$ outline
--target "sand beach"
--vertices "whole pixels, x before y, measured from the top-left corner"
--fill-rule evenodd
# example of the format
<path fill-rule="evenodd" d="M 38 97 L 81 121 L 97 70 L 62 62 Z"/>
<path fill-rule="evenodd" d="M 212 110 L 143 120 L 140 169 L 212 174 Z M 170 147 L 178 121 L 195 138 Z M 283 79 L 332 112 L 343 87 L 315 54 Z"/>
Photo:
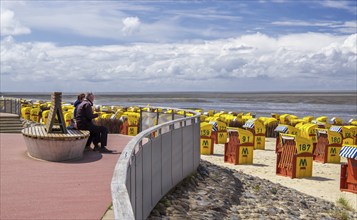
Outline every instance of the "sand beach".
<path fill-rule="evenodd" d="M 224 162 L 224 144 L 215 144 L 213 155 L 201 155 L 201 162 L 197 173 L 185 179 L 170 192 L 164 196 L 152 211 L 148 219 L 275 219 L 357 219 L 357 194 L 341 192 L 339 188 L 340 180 L 340 164 L 325 164 L 313 162 L 313 170 L 312 177 L 306 178 L 293 178 L 276 175 L 275 170 L 276 161 L 275 146 L 275 138 L 266 138 L 265 150 L 254 150 L 253 165 L 235 165 Z M 354 210 L 347 210 L 340 206 L 336 200 L 343 197 Z M 113 210 L 109 210 L 103 218 L 105 220 L 114 219 Z M 346 158 L 341 158 L 341 162 L 346 162 Z"/>
<path fill-rule="evenodd" d="M 339 188 L 340 180 L 340 164 L 320 163 L 313 161 L 313 170 L 312 177 L 306 178 L 293 178 L 277 175 L 275 169 L 276 164 L 275 143 L 275 138 L 266 138 L 265 150 L 254 150 L 253 165 L 235 165 L 224 162 L 224 144 L 216 144 L 214 148 L 214 155 L 201 155 L 201 159 L 208 161 L 217 165 L 231 169 L 238 170 L 250 175 L 269 180 L 274 183 L 278 183 L 284 186 L 295 189 L 303 193 L 335 203 L 340 197 L 347 199 L 350 205 L 357 211 L 357 195 L 349 192 L 341 192 Z M 341 157 L 341 162 L 347 162 L 346 158 Z"/>

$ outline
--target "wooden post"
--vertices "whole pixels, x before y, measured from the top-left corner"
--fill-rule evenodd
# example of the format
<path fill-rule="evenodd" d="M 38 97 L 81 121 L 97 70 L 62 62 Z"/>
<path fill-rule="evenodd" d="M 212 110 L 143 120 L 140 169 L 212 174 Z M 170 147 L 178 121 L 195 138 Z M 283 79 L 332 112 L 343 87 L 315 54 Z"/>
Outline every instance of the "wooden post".
<path fill-rule="evenodd" d="M 47 133 L 67 133 L 67 131 L 64 119 L 62 112 L 61 104 L 62 100 L 62 93 L 60 92 L 54 92 L 52 95 L 52 101 L 49 114 L 48 117 L 45 127 Z M 58 123 L 55 123 L 55 118 L 57 114 Z M 58 125 L 59 126 L 59 130 L 55 127 L 54 129 L 54 125 Z"/>

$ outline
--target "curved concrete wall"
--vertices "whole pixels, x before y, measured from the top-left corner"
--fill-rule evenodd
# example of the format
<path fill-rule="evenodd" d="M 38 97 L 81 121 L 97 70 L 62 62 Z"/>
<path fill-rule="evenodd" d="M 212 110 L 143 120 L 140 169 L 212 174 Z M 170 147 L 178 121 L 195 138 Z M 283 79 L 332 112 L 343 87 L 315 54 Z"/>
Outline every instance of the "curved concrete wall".
<path fill-rule="evenodd" d="M 195 116 L 178 119 L 158 125 L 143 131 L 133 138 L 127 145 L 123 151 L 116 165 L 111 184 L 112 196 L 115 219 L 146 219 L 159 200 L 171 189 L 186 177 L 196 171 L 200 161 L 200 114 L 193 111 L 183 110 Z M 172 109 L 178 111 L 183 109 Z M 157 135 L 153 137 L 155 131 Z"/>

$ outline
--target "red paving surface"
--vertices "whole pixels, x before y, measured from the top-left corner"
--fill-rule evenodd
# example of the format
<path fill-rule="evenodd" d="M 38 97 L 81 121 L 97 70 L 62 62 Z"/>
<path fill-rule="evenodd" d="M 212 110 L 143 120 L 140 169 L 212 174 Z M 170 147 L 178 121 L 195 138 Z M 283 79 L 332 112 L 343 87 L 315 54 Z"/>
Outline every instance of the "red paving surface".
<path fill-rule="evenodd" d="M 0 156 L 1 160 L 0 167 L 0 196 L 0 207 L 1 205 L 0 219 L 100 219 L 104 215 L 112 200 L 111 197 L 110 186 L 114 168 L 120 154 L 102 154 L 95 152 L 85 152 L 83 158 L 79 160 L 68 162 L 51 162 L 36 160 L 27 156 L 27 149 L 22 134 L 0 134 Z M 108 140 L 108 148 L 120 153 L 132 137 L 115 134 L 110 134 Z"/>

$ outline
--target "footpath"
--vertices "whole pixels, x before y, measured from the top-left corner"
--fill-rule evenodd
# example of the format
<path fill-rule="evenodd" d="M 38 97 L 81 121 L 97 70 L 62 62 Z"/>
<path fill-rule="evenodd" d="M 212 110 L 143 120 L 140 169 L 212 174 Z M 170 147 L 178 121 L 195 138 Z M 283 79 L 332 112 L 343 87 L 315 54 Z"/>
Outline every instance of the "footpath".
<path fill-rule="evenodd" d="M 27 149 L 22 134 L 6 134 L 2 133 L 0 136 L 0 175 L 1 185 L 0 189 L 1 197 L 1 202 L 0 219 L 101 219 L 104 214 L 111 205 L 112 198 L 111 197 L 110 185 L 114 168 L 122 150 L 132 137 L 116 134 L 114 135 L 110 134 L 108 140 L 108 148 L 118 152 L 115 154 L 101 154 L 97 152 L 89 151 L 85 152 L 82 159 L 58 163 L 39 160 L 31 158 L 27 155 Z"/>

